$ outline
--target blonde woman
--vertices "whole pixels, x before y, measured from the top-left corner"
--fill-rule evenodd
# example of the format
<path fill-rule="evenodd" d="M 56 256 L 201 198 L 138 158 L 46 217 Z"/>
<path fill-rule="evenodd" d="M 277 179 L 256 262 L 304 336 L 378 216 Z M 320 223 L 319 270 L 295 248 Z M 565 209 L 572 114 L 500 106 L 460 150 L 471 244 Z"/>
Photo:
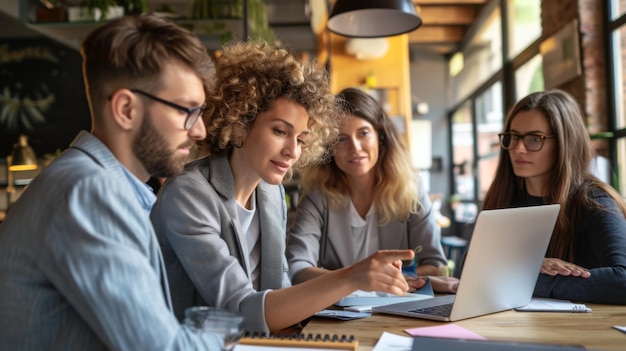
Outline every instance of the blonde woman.
<path fill-rule="evenodd" d="M 422 277 L 439 275 L 439 267 L 447 265 L 440 241 L 440 232 L 428 197 L 418 178 L 417 171 L 413 169 L 410 157 L 391 120 L 373 97 L 356 88 L 348 88 L 339 93 L 337 97 L 343 106 L 347 120 L 341 124 L 339 137 L 333 146 L 334 154 L 329 162 L 307 168 L 302 175 L 303 197 L 299 204 L 296 216 L 288 237 L 287 255 L 293 283 L 298 283 L 306 281 L 360 261 L 380 250 L 391 249 L 420 249 L 417 258 L 417 276 Z M 455 278 L 439 280 L 435 286 L 438 291 L 454 292 L 453 286 L 456 282 Z M 424 279 L 408 279 L 411 288 L 418 288 L 424 285 Z"/>

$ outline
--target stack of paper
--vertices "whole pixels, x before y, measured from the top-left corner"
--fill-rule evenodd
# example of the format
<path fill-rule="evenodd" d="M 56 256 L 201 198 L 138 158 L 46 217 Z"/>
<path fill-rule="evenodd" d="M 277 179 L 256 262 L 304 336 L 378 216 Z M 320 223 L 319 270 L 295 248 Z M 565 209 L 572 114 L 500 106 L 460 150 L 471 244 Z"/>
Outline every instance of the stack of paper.
<path fill-rule="evenodd" d="M 567 300 L 562 300 L 546 298 L 533 298 L 529 304 L 521 307 L 516 308 L 514 309 L 518 311 L 535 312 L 575 312 L 573 313 L 582 312 L 591 312 L 592 310 L 583 304 L 577 304 Z"/>

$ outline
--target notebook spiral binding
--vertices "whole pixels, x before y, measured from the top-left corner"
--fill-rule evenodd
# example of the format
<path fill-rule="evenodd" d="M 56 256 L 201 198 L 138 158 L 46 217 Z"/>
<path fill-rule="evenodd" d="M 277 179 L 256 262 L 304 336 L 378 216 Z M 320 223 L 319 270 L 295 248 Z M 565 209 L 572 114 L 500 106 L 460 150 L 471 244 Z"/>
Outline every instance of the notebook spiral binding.
<path fill-rule="evenodd" d="M 271 334 L 253 332 L 255 333 L 246 332 L 243 336 L 247 338 L 278 339 L 294 340 L 309 341 L 321 341 L 344 342 L 354 342 L 356 338 L 352 335 L 341 335 L 341 336 L 334 334 L 335 335 L 325 334 L 324 335 L 318 334 L 301 334 L 295 333 L 291 334 L 269 333 Z"/>
<path fill-rule="evenodd" d="M 354 336 L 322 334 L 287 334 L 273 333 L 269 334 L 261 333 L 252 333 L 246 332 L 238 343 L 242 344 L 263 346 L 286 347 L 290 347 L 295 348 L 299 347 L 329 349 L 328 348 L 345 350 L 356 351 L 358 346 L 358 342 Z"/>

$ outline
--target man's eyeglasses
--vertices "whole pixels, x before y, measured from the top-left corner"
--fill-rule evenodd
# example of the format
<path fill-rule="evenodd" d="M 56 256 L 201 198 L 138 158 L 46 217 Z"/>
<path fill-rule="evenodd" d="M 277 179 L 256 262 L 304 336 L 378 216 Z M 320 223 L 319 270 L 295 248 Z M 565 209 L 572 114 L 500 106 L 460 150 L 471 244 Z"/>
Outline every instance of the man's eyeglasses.
<path fill-rule="evenodd" d="M 527 151 L 536 152 L 541 150 L 543 146 L 546 139 L 555 138 L 556 136 L 552 135 L 548 136 L 536 134 L 528 133 L 530 134 L 521 134 L 506 132 L 498 134 L 500 139 L 501 147 L 506 150 L 514 149 L 517 145 L 518 141 L 521 139 Z"/>
<path fill-rule="evenodd" d="M 141 90 L 137 89 L 130 89 L 132 92 L 140 94 L 148 98 L 181 111 L 187 113 L 187 116 L 184 123 L 184 130 L 190 130 L 204 111 L 206 107 L 206 103 L 201 106 L 197 107 L 188 108 L 166 100 L 160 98 Z"/>

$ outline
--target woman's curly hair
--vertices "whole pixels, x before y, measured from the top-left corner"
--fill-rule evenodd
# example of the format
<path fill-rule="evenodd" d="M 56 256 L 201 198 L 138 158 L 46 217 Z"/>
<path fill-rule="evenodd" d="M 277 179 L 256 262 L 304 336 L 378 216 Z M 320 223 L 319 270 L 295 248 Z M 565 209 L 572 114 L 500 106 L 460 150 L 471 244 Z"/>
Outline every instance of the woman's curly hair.
<path fill-rule="evenodd" d="M 307 110 L 309 117 L 308 126 L 310 133 L 294 168 L 300 168 L 306 165 L 322 161 L 328 158 L 326 145 L 336 140 L 341 113 L 334 97 L 330 90 L 328 72 L 312 63 L 303 62 L 288 51 L 260 41 L 248 41 L 246 42 L 235 42 L 225 46 L 223 53 L 216 59 L 216 88 L 207 98 L 207 108 L 203 116 L 207 129 L 206 142 L 202 145 L 210 155 L 228 154 L 233 148 L 242 145 L 258 114 L 268 110 L 277 98 L 286 98 L 301 104 Z"/>

